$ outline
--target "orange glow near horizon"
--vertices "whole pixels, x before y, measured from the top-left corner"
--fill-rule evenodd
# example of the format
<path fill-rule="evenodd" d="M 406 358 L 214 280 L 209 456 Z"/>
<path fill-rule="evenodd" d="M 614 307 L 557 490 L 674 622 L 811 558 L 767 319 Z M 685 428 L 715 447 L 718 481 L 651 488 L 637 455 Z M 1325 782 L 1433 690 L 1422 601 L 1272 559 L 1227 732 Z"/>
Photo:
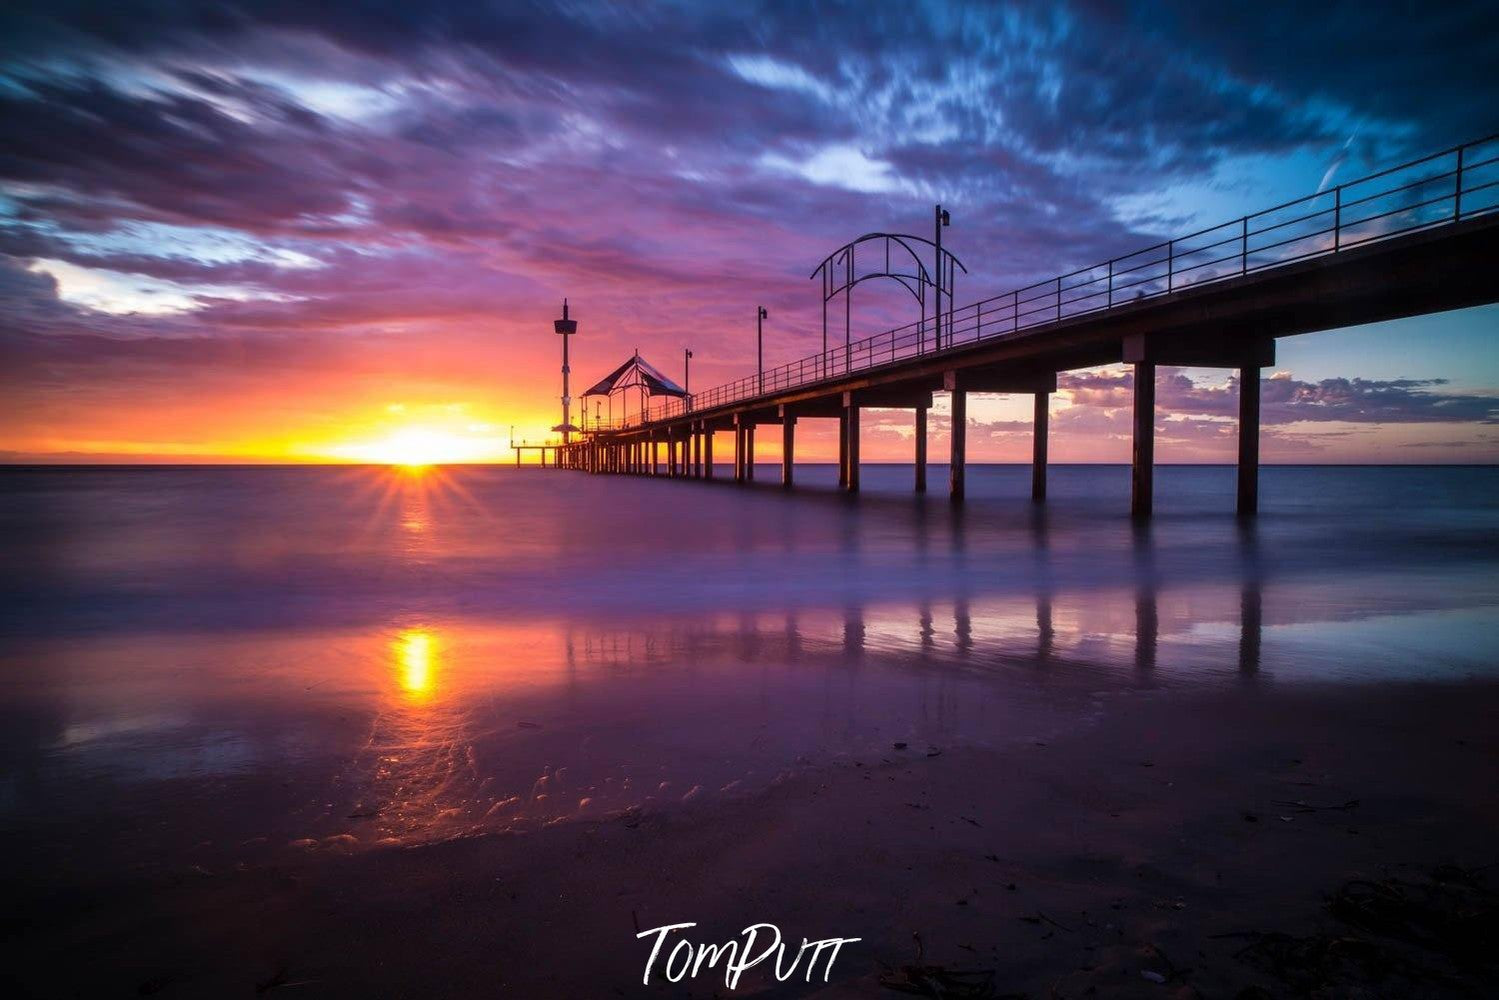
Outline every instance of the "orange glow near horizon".
<path fill-rule="evenodd" d="M 506 445 L 493 439 L 470 436 L 448 430 L 423 427 L 406 427 L 371 441 L 338 446 L 331 449 L 334 456 L 363 462 L 417 468 L 443 464 L 496 460 L 502 457 L 500 450 Z"/>

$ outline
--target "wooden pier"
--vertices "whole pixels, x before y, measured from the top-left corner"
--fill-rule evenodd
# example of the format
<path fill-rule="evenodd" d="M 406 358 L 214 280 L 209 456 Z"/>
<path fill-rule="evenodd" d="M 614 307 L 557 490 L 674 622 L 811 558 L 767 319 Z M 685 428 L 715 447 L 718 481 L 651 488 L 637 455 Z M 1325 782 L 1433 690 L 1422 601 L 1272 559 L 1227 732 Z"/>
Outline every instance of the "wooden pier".
<path fill-rule="evenodd" d="M 1499 302 L 1499 137 L 1492 137 L 1050 280 L 859 341 L 647 410 L 626 425 L 595 429 L 555 452 L 558 466 L 587 472 L 711 479 L 715 435 L 732 431 L 734 482 L 752 482 L 756 428 L 780 426 L 782 485 L 793 486 L 796 426 L 806 419 L 836 420 L 839 428 L 839 485 L 850 493 L 860 489 L 860 411 L 869 408 L 912 410 L 915 424 L 915 491 L 927 489 L 927 415 L 937 391 L 952 398 L 948 496 L 960 503 L 965 495 L 967 394 L 1024 394 L 1034 398 L 1033 500 L 1045 500 L 1049 400 L 1060 372 L 1114 363 L 1130 365 L 1133 381 L 1132 513 L 1143 518 L 1152 511 L 1157 368 L 1164 365 L 1231 369 L 1240 385 L 1237 510 L 1248 515 L 1257 511 L 1261 369 L 1274 365 L 1278 338 Z"/>

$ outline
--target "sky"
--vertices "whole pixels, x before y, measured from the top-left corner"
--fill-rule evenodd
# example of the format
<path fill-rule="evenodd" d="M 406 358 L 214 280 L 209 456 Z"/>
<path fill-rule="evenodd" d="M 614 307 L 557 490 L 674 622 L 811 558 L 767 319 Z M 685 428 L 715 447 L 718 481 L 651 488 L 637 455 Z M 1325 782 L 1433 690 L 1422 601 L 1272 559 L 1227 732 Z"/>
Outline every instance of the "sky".
<path fill-rule="evenodd" d="M 817 352 L 822 304 L 808 273 L 830 251 L 868 230 L 929 233 L 935 201 L 953 214 L 943 241 L 968 266 L 956 292 L 962 304 L 1306 194 L 1400 161 L 1499 131 L 1499 9 L 1490 2 L 1384 6 L 1376 3 L 1258 4 L 1225 15 L 1214 4 L 527 3 L 83 2 L 10 0 L 0 25 L 0 461 L 351 461 L 418 452 L 436 461 L 508 459 L 510 439 L 540 439 L 560 419 L 559 346 L 551 327 L 565 295 L 580 326 L 571 348 L 576 391 L 636 351 L 675 378 L 690 346 L 695 391 L 753 372 L 756 306 L 765 305 L 767 365 Z M 1499 306 L 1285 339 L 1263 384 L 1265 462 L 1491 462 L 1499 459 Z M 1052 460 L 1121 463 L 1129 457 L 1129 372 L 1117 366 L 1063 374 L 1052 404 Z M 1156 456 L 1163 462 L 1232 461 L 1237 387 L 1228 371 L 1163 370 Z M 1029 399 L 971 400 L 970 460 L 1019 462 L 1030 455 Z M 915 318 L 915 304 L 895 285 L 861 284 L 852 320 L 857 338 Z M 865 417 L 865 460 L 908 459 L 911 415 L 891 411 Z M 832 458 L 833 433 L 806 422 L 799 458 Z M 948 425 L 939 395 L 931 447 L 940 456 Z"/>

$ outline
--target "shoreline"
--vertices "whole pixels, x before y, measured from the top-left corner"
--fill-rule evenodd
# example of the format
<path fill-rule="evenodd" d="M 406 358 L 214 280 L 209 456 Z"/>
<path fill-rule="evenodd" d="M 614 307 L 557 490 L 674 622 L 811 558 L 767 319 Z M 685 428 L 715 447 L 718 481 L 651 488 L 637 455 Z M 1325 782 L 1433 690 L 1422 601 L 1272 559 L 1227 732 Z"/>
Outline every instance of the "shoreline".
<path fill-rule="evenodd" d="M 1097 722 L 1047 742 L 983 749 L 910 745 L 874 761 L 824 765 L 760 792 L 674 809 L 420 846 L 298 856 L 229 871 L 183 871 L 64 890 L 38 873 L 31 919 L 8 935 L 4 960 L 25 995 L 245 995 L 346 996 L 475 994 L 533 996 L 726 995 L 721 979 L 640 985 L 647 951 L 636 930 L 693 920 L 695 941 L 726 942 L 751 922 L 774 922 L 788 938 L 861 937 L 841 951 L 829 983 L 774 982 L 763 966 L 746 972 L 735 994 L 763 996 L 890 996 L 879 980 L 913 964 L 994 971 L 997 992 L 1045 995 L 1225 995 L 1256 986 L 1278 996 L 1295 990 L 1245 950 L 1250 935 L 1358 935 L 1325 912 L 1325 897 L 1353 878 L 1419 883 L 1441 864 L 1470 872 L 1493 864 L 1499 812 L 1491 787 L 1499 750 L 1499 683 L 1312 685 L 1250 691 L 1137 690 L 1113 696 Z M 1446 955 L 1365 934 L 1391 959 L 1405 995 L 1456 995 L 1495 983 L 1493 968 L 1461 969 Z M 1331 984 L 1350 989 L 1368 969 L 1336 965 Z"/>

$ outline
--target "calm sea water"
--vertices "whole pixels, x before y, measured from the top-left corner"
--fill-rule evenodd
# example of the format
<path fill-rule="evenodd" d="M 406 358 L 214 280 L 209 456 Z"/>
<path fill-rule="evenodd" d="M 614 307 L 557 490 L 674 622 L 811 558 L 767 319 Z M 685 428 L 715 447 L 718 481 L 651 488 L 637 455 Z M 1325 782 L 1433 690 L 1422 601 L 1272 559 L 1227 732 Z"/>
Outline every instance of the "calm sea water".
<path fill-rule="evenodd" d="M 1261 516 L 1248 525 L 1233 518 L 1233 469 L 1173 466 L 1157 470 L 1158 517 L 1144 529 L 1127 519 L 1127 468 L 1054 467 L 1046 506 L 1030 505 L 1027 467 L 970 467 L 970 502 L 956 511 L 945 501 L 945 468 L 933 466 L 931 496 L 912 496 L 910 467 L 866 466 L 860 498 L 837 495 L 831 466 L 798 469 L 804 488 L 784 496 L 767 465 L 756 488 L 498 467 L 447 468 L 418 475 L 377 468 L 4 469 L 0 476 L 0 834 L 11 873 L 42 881 L 70 874 L 252 862 L 288 851 L 348 851 L 505 829 L 524 830 L 631 809 L 685 808 L 754 790 L 832 758 L 881 755 L 899 740 L 917 749 L 1033 739 L 1088 723 L 1117 699 L 1205 684 L 1254 691 L 1273 685 L 1494 677 L 1499 659 L 1499 468 L 1265 468 Z"/>

